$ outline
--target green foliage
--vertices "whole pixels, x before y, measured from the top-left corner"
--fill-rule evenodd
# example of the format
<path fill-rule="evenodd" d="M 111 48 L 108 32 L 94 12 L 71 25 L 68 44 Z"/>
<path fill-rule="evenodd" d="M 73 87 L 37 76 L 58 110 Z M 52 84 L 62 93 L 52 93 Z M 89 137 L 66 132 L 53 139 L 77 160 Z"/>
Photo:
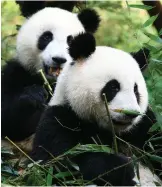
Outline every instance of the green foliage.
<path fill-rule="evenodd" d="M 15 56 L 15 47 L 16 37 L 17 31 L 16 26 L 22 24 L 24 18 L 20 16 L 19 8 L 15 3 L 14 1 L 3 1 L 1 4 L 1 9 L 2 13 L 1 20 L 1 34 L 2 38 L 1 43 L 1 60 L 2 58 L 1 64 L 4 65 L 5 61 L 9 59 L 14 56 Z"/>
<path fill-rule="evenodd" d="M 137 2 L 125 1 L 87 1 L 86 6 L 97 10 L 102 19 L 100 27 L 96 34 L 97 44 L 100 45 L 105 45 L 121 49 L 129 52 L 136 51 L 143 47 L 145 47 L 149 49 L 151 53 L 149 60 L 149 65 L 147 69 L 144 73 L 148 88 L 150 105 L 157 117 L 157 123 L 152 126 L 150 133 L 162 132 L 162 40 L 160 36 L 162 35 L 162 28 L 158 34 L 152 26 L 153 22 L 156 20 L 157 16 L 149 17 L 146 11 L 152 9 L 153 7 L 144 5 L 138 1 Z M 42 185 L 44 186 L 52 184 L 54 170 L 58 171 L 54 176 L 54 177 L 62 180 L 64 185 L 79 185 L 83 186 L 84 182 L 82 178 L 75 180 L 75 175 L 77 172 L 72 173 L 68 170 L 64 172 L 59 172 L 55 167 L 55 163 L 59 162 L 59 158 L 54 160 L 46 167 L 45 165 L 46 171 L 36 165 L 32 164 L 31 167 L 27 167 L 23 170 L 23 174 L 20 174 L 19 165 L 19 161 L 13 165 L 6 157 L 11 158 L 14 154 L 2 149 L 2 156 L 5 156 L 5 162 L 2 162 L 2 182 L 6 184 L 11 184 L 15 186 L 20 185 L 33 185 L 38 186 Z M 24 18 L 20 16 L 20 11 L 14 1 L 4 1 L 1 3 L 2 7 L 2 27 L 1 31 L 2 37 L 2 66 L 9 59 L 15 55 L 15 45 L 17 32 L 17 28 L 24 22 Z M 111 148 L 103 145 L 93 145 L 78 145 L 74 148 L 66 152 L 62 157 L 73 156 L 85 152 L 113 152 Z M 162 158 L 151 154 L 147 154 L 150 159 L 160 163 L 162 162 Z M 70 176 L 73 175 L 74 180 L 72 181 L 67 180 L 66 177 Z M 162 137 L 157 137 L 150 140 L 152 142 Z M 121 111 L 124 112 L 131 112 L 129 111 Z"/>
<path fill-rule="evenodd" d="M 149 10 L 153 8 L 154 7 L 146 5 L 136 4 L 131 4 L 130 6 L 127 2 L 127 5 L 131 8 L 135 8 L 140 9 Z"/>
<path fill-rule="evenodd" d="M 150 17 L 142 26 L 142 28 L 147 27 L 153 24 L 156 19 L 157 19 L 158 15 L 157 15 Z"/>
<path fill-rule="evenodd" d="M 98 12 L 102 19 L 99 30 L 96 34 L 97 44 L 100 45 L 106 45 L 112 47 L 120 48 L 121 49 L 129 52 L 136 51 L 142 47 L 143 43 L 147 43 L 149 39 L 145 36 L 144 31 L 150 32 L 154 34 L 155 30 L 151 27 L 144 28 L 142 31 L 141 27 L 142 25 L 149 17 L 145 10 L 137 9 L 128 7 L 125 1 L 116 1 L 118 2 L 110 1 L 88 1 L 86 6 L 95 8 Z"/>
<path fill-rule="evenodd" d="M 49 172 L 47 176 L 47 186 L 52 186 L 52 175 L 50 174 L 53 174 L 53 167 L 49 167 Z"/>

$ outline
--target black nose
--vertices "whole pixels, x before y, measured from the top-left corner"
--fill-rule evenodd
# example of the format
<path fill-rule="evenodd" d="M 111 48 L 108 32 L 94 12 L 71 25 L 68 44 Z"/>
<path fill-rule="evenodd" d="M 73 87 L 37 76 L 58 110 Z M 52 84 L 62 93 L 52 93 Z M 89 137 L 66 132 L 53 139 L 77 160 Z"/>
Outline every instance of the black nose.
<path fill-rule="evenodd" d="M 66 62 L 67 60 L 65 58 L 57 57 L 52 57 L 52 59 L 55 63 L 60 64 L 62 64 Z"/>

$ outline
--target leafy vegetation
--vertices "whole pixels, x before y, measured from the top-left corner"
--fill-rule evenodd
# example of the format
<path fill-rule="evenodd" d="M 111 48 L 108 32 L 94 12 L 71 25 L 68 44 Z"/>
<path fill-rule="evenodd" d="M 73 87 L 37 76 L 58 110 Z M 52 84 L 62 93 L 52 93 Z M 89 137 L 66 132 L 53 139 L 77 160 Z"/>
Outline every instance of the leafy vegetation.
<path fill-rule="evenodd" d="M 105 45 L 121 49 L 130 52 L 136 51 L 144 47 L 148 48 L 151 52 L 149 60 L 149 66 L 144 74 L 147 84 L 149 93 L 150 105 L 155 113 L 157 118 L 157 123 L 149 131 L 153 133 L 157 132 L 158 133 L 162 132 L 162 40 L 159 35 L 162 35 L 162 29 L 158 34 L 152 26 L 158 15 L 151 17 L 149 17 L 146 10 L 153 8 L 145 5 L 138 1 L 128 2 L 130 1 L 86 1 L 86 6 L 96 9 L 101 16 L 102 20 L 100 28 L 96 34 L 97 44 L 100 45 Z M 52 178 L 56 179 L 61 185 L 83 185 L 88 184 L 87 181 L 83 181 L 82 178 L 76 180 L 75 176 L 79 175 L 77 167 L 70 163 L 74 170 L 75 167 L 75 172 L 71 173 L 71 171 L 66 168 L 66 164 L 61 167 L 65 167 L 65 172 L 60 172 L 56 164 L 56 163 L 61 164 L 64 159 L 79 153 L 83 151 L 104 151 L 109 152 L 113 150 L 105 146 L 99 146 L 95 145 L 87 145 L 83 146 L 79 145 L 65 154 L 58 158 L 54 158 L 51 162 L 46 165 L 40 166 L 38 162 L 25 168 L 21 163 L 21 157 L 15 160 L 17 158 L 13 152 L 6 150 L 2 150 L 2 156 L 3 160 L 2 165 L 2 182 L 6 184 L 19 185 L 42 185 L 46 186 L 52 184 Z M 2 65 L 4 65 L 6 61 L 15 55 L 15 50 L 16 36 L 19 25 L 23 24 L 24 18 L 20 14 L 19 8 L 14 1 L 2 1 L 2 31 L 1 29 L 2 36 Z M 151 155 L 146 152 L 143 152 L 134 148 L 136 152 L 140 153 L 140 156 L 145 154 L 149 155 L 149 159 L 155 159 L 160 164 L 162 158 Z M 68 180 L 68 176 L 72 176 L 74 180 Z M 147 163 L 149 167 L 149 161 L 147 160 Z M 153 136 L 152 141 L 155 139 Z M 56 171 L 55 175 L 52 174 Z M 151 142 L 149 146 L 152 146 Z"/>

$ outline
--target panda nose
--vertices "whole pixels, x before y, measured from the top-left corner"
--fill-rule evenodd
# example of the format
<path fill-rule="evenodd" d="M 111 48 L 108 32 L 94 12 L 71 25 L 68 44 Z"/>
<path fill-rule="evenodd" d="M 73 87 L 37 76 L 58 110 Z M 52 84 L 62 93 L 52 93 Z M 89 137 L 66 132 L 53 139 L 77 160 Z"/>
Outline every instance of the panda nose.
<path fill-rule="evenodd" d="M 55 63 L 60 64 L 62 64 L 66 62 L 67 60 L 65 58 L 59 57 L 52 57 L 52 59 Z"/>

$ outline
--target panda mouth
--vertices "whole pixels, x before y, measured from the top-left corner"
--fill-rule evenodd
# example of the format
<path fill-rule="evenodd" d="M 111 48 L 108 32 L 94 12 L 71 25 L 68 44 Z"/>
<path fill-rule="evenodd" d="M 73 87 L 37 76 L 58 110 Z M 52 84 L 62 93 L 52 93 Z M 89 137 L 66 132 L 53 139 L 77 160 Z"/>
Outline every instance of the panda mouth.
<path fill-rule="evenodd" d="M 49 66 L 45 64 L 44 65 L 44 69 L 47 76 L 53 78 L 51 77 L 57 78 L 59 75 L 62 69 L 61 66 L 57 65 L 53 66 Z"/>
<path fill-rule="evenodd" d="M 131 121 L 126 120 L 128 121 L 120 121 L 112 119 L 112 121 L 115 126 L 119 126 L 126 127 L 131 125 Z"/>

